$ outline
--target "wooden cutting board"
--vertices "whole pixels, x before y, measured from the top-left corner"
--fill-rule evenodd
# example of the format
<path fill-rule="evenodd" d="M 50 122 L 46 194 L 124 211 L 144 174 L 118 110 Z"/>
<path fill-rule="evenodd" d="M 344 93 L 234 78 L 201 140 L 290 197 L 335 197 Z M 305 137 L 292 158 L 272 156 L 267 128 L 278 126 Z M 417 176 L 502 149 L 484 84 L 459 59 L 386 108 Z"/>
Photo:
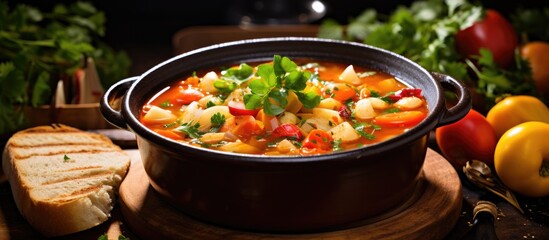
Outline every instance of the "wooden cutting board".
<path fill-rule="evenodd" d="M 462 193 L 459 177 L 451 165 L 440 155 L 428 148 L 421 181 L 421 186 L 418 190 L 417 198 L 404 209 L 388 218 L 347 229 L 328 232 L 301 234 L 276 234 L 248 232 L 214 226 L 189 217 L 161 200 L 154 190 L 150 187 L 148 178 L 140 161 L 134 161 L 126 178 L 120 188 L 120 208 L 126 224 L 133 233 L 144 239 L 246 239 L 250 240 L 267 239 L 379 239 L 441 239 L 448 234 L 459 218 L 462 202 Z"/>

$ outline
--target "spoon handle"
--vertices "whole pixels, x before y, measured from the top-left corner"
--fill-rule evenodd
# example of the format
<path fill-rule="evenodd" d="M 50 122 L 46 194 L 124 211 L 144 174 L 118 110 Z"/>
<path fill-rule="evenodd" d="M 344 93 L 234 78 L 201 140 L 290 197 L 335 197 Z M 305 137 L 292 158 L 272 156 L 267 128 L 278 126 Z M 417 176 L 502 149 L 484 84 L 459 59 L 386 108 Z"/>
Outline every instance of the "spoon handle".
<path fill-rule="evenodd" d="M 464 172 L 468 180 L 478 187 L 483 188 L 504 199 L 516 208 L 523 214 L 525 214 L 521 207 L 512 191 L 511 191 L 500 182 L 496 178 L 492 176 L 490 169 L 482 163 L 476 160 L 472 160 L 467 162 L 463 168 L 463 172 Z"/>

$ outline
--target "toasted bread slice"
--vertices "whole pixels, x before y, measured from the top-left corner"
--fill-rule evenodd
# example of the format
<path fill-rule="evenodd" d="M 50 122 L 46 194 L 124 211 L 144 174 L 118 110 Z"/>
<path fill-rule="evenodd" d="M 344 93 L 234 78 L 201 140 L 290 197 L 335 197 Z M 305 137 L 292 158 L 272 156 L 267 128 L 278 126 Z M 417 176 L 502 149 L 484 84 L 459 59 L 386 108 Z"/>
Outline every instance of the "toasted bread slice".
<path fill-rule="evenodd" d="M 5 174 L 9 180 L 15 202 L 20 212 L 34 228 L 45 236 L 59 236 L 77 232 L 97 226 L 107 220 L 115 202 L 115 194 L 130 165 L 130 157 L 106 137 L 100 134 L 85 132 L 78 129 L 62 125 L 36 127 L 18 132 L 9 139 L 4 149 L 2 166 Z"/>

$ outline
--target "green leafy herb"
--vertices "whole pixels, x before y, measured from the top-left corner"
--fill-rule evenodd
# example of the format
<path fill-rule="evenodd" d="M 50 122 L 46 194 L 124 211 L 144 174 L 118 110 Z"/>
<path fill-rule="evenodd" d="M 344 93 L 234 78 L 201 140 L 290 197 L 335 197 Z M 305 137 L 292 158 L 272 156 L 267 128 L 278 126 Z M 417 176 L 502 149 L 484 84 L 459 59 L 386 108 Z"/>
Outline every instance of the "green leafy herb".
<path fill-rule="evenodd" d="M 67 162 L 71 160 L 71 158 L 66 155 L 65 154 L 63 158 L 64 162 Z"/>
<path fill-rule="evenodd" d="M 172 106 L 172 105 L 169 100 L 167 100 L 159 104 L 159 107 L 163 108 L 167 108 L 171 106 Z"/>
<path fill-rule="evenodd" d="M 211 118 L 211 127 L 210 132 L 218 132 L 221 127 L 222 127 L 226 120 L 224 115 L 218 112 L 214 114 L 213 114 Z"/>
<path fill-rule="evenodd" d="M 199 130 L 200 124 L 198 123 L 194 123 L 194 125 L 192 121 L 191 122 L 185 123 L 175 129 L 177 131 L 183 132 L 184 133 L 188 135 L 189 137 L 194 138 L 200 138 L 202 134 L 201 134 Z"/>
<path fill-rule="evenodd" d="M 341 146 L 342 140 L 340 139 L 336 139 L 338 140 L 334 140 L 332 143 L 332 147 L 333 151 L 340 151 L 344 149 Z"/>
<path fill-rule="evenodd" d="M 367 139 L 371 140 L 375 139 L 375 134 L 374 136 L 373 131 L 376 131 L 381 130 L 381 127 L 377 125 L 363 122 L 354 122 L 353 128 L 363 137 Z M 369 133 L 364 130 L 369 129 L 373 130 L 370 132 L 372 133 Z"/>
<path fill-rule="evenodd" d="M 288 103 L 288 92 L 291 91 L 295 93 L 302 104 L 307 108 L 314 108 L 320 101 L 320 96 L 313 92 L 301 92 L 305 89 L 307 81 L 313 76 L 310 72 L 301 70 L 296 63 L 291 60 L 287 57 L 282 57 L 276 54 L 273 58 L 273 64 L 262 64 L 257 67 L 256 75 L 260 77 L 250 81 L 249 86 L 251 93 L 244 95 L 244 101 L 247 109 L 254 109 L 262 107 L 267 115 L 277 115 L 283 112 Z"/>
<path fill-rule="evenodd" d="M 105 14 L 94 7 L 91 3 L 78 1 L 68 5 L 56 4 L 50 12 L 42 12 L 36 8 L 26 4 L 14 4 L 11 9 L 7 2 L 1 1 L 0 6 L 0 84 L 0 133 L 7 133 L 15 131 L 25 126 L 25 118 L 23 110 L 25 106 L 38 106 L 50 103 L 56 83 L 60 78 L 71 76 L 77 68 L 81 67 L 83 56 L 93 57 L 100 78 L 105 88 L 118 80 L 128 76 L 130 64 L 129 56 L 122 52 L 116 52 L 105 44 L 101 39 L 105 32 Z"/>

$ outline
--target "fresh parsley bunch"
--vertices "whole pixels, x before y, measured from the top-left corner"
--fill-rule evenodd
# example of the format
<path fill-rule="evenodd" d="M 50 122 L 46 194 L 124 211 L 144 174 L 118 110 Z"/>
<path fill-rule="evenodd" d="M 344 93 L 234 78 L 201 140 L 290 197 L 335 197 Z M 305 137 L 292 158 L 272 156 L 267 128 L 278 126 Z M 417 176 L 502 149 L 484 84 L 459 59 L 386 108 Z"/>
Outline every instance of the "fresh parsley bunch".
<path fill-rule="evenodd" d="M 272 64 L 267 63 L 259 65 L 256 74 L 260 77 L 251 80 L 248 87 L 251 89 L 251 93 L 244 95 L 245 108 L 250 109 L 255 109 L 263 107 L 264 112 L 268 115 L 277 115 L 283 113 L 288 103 L 288 92 L 293 91 L 305 108 L 312 108 L 319 104 L 320 100 L 320 96 L 312 91 L 302 92 L 307 86 L 306 82 L 313 77 L 313 74 L 307 71 L 303 71 L 298 67 L 296 63 L 291 60 L 287 57 L 282 57 L 278 55 L 274 55 Z"/>
<path fill-rule="evenodd" d="M 105 34 L 105 15 L 91 4 L 86 2 L 75 2 L 70 5 L 57 4 L 51 12 L 42 12 L 36 8 L 22 4 L 16 4 L 12 10 L 5 1 L 1 1 L 0 7 L 0 134 L 13 132 L 24 126 L 25 118 L 23 111 L 25 106 L 38 106 L 50 103 L 57 81 L 72 74 L 81 65 L 84 56 L 90 56 L 94 58 L 101 81 L 106 88 L 116 81 L 127 76 L 131 64 L 128 56 L 123 52 L 116 52 L 99 39 Z"/>

